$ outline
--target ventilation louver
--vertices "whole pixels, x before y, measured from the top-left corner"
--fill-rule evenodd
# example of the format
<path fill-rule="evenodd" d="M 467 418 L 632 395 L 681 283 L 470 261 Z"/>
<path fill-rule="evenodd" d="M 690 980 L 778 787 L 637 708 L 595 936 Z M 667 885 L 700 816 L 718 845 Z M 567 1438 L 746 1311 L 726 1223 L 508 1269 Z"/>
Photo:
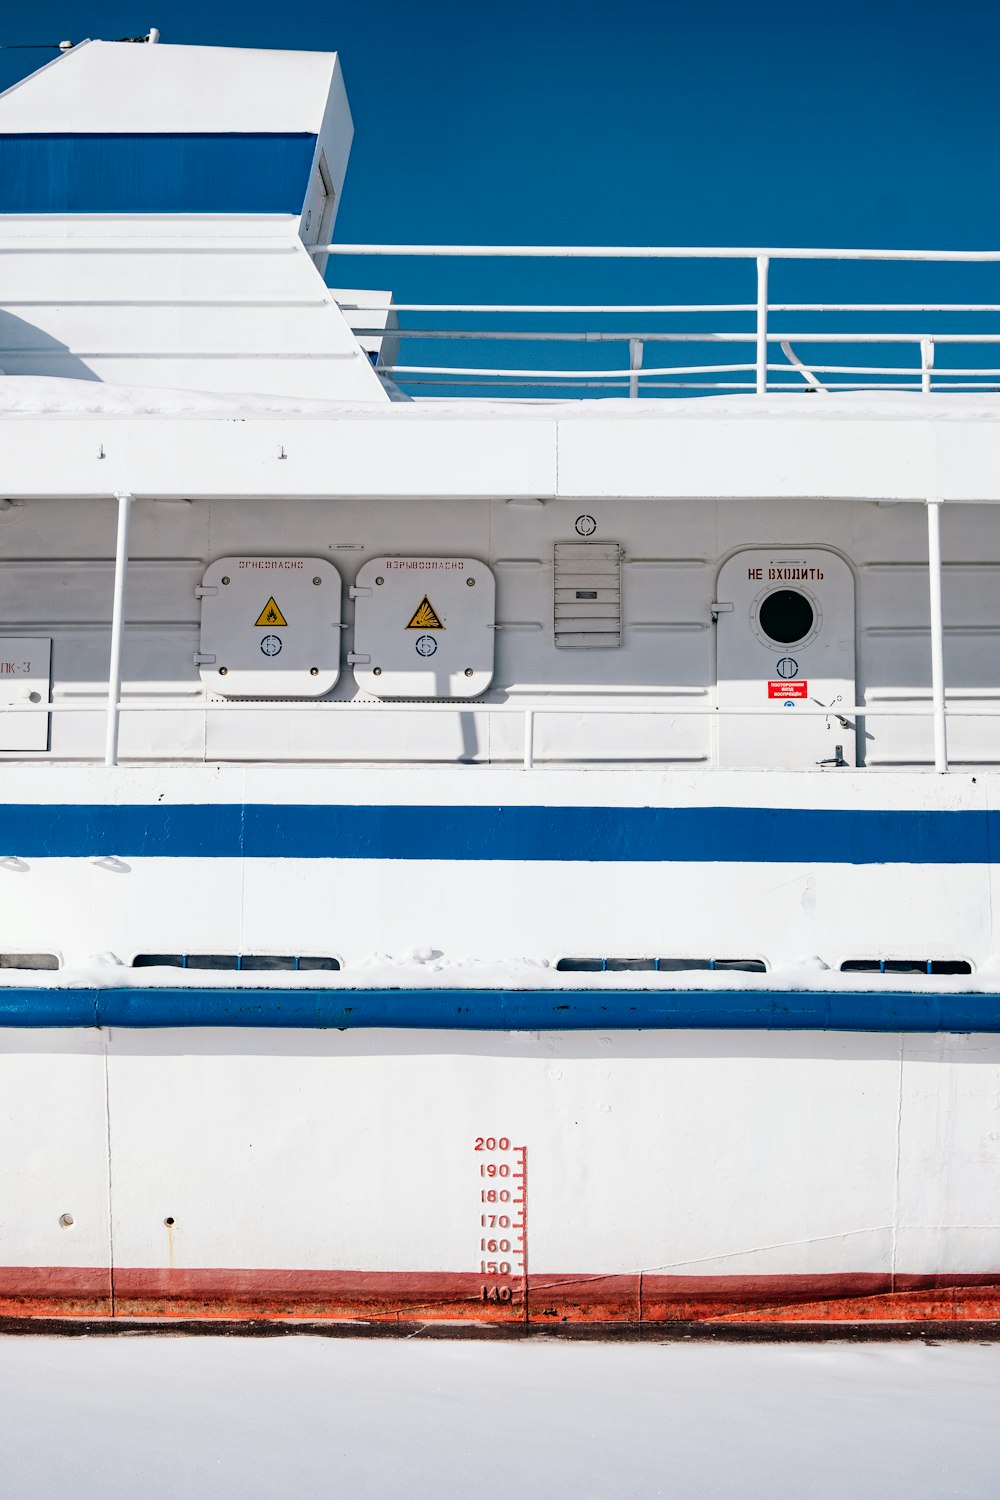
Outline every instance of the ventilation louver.
<path fill-rule="evenodd" d="M 611 542 L 568 542 L 554 544 L 554 599 L 555 645 L 561 648 L 605 649 L 621 647 L 621 547 Z"/>

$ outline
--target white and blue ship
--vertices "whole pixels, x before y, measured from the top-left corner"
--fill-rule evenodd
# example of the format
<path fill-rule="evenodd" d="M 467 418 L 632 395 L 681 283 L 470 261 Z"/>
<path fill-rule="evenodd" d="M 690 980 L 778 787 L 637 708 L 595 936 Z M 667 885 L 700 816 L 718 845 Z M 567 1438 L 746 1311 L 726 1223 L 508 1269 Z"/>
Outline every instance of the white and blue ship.
<path fill-rule="evenodd" d="M 1000 947 L 994 876 L 1000 857 L 1000 418 L 987 305 L 965 307 L 969 334 L 938 333 L 943 305 L 777 305 L 767 291 L 781 261 L 838 259 L 997 263 L 1000 252 L 565 250 L 566 255 L 707 258 L 746 277 L 746 305 L 648 310 L 648 331 L 622 333 L 614 308 L 547 309 L 559 326 L 547 342 L 531 309 L 402 305 L 387 292 L 336 288 L 338 255 L 400 251 L 333 240 L 353 126 L 335 55 L 86 42 L 0 96 L 0 1121 L 0 1312 L 10 1316 L 608 1322 L 990 1320 L 1000 1307 Z"/>

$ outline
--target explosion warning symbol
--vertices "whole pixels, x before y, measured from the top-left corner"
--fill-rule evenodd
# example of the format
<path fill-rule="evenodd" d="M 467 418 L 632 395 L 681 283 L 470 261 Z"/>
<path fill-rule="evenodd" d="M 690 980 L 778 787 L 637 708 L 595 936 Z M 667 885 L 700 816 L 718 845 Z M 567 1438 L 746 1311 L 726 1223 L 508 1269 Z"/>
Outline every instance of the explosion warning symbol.
<path fill-rule="evenodd" d="M 409 630 L 442 630 L 446 628 L 426 595 L 424 596 L 406 627 Z"/>
<path fill-rule="evenodd" d="M 287 627 L 287 622 L 272 596 L 264 607 L 254 624 L 258 627 Z"/>

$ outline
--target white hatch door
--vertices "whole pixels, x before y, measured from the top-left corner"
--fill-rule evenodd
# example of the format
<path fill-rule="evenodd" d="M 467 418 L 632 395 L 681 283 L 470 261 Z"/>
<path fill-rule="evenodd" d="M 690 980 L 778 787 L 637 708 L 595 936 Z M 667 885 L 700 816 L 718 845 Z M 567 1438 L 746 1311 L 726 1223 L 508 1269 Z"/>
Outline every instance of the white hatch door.
<path fill-rule="evenodd" d="M 841 557 L 823 548 L 746 549 L 727 561 L 720 571 L 716 593 L 717 630 L 718 764 L 728 767 L 827 768 L 856 764 L 856 732 L 852 713 L 856 693 L 854 580 L 850 567 Z M 727 708 L 752 709 L 758 712 L 726 715 Z M 828 715 L 806 716 L 806 710 L 830 709 Z"/>

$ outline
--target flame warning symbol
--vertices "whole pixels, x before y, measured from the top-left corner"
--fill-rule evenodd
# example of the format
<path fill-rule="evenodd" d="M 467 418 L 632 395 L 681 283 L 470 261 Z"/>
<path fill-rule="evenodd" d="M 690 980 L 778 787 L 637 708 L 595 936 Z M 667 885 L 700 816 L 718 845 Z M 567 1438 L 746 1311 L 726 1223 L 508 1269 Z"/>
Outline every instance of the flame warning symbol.
<path fill-rule="evenodd" d="M 444 625 L 430 601 L 425 594 L 406 627 L 410 630 L 418 629 L 422 631 L 433 630 L 445 630 Z"/>
<path fill-rule="evenodd" d="M 287 627 L 287 622 L 272 595 L 254 624 L 258 627 L 271 627 L 282 626 Z"/>

